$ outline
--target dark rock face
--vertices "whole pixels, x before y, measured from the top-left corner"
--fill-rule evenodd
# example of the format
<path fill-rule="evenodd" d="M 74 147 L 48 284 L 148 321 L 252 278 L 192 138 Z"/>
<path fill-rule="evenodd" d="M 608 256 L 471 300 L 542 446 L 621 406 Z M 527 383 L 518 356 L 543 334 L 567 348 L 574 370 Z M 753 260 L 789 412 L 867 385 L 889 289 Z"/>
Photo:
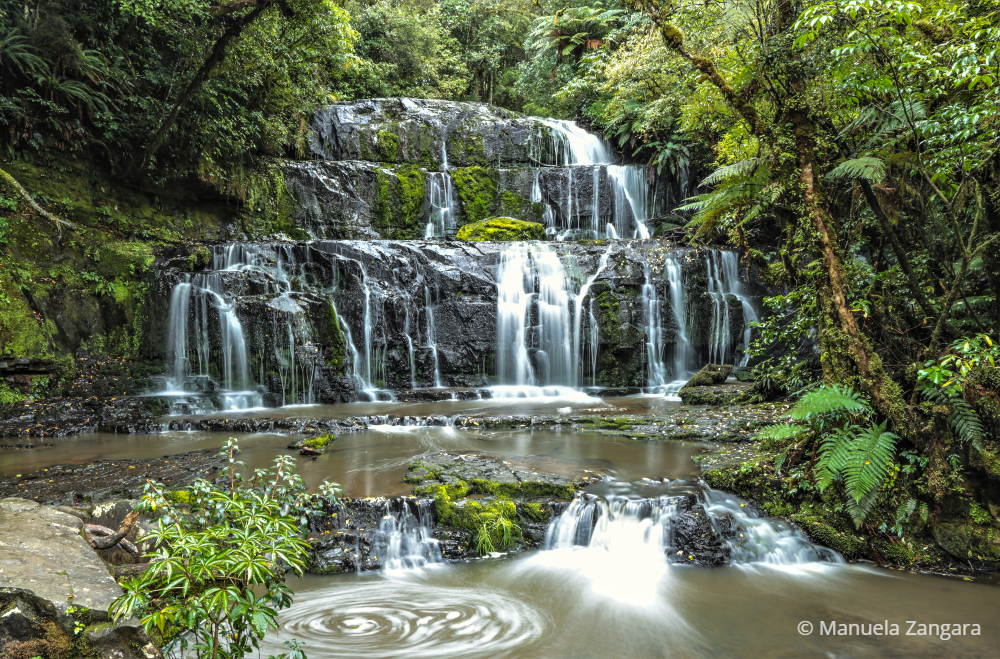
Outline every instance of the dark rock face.
<path fill-rule="evenodd" d="M 505 244 L 408 241 L 315 241 L 304 243 L 267 243 L 212 247 L 218 259 L 225 250 L 244 249 L 246 268 L 189 274 L 175 267 L 173 254 L 165 252 L 154 288 L 155 304 L 165 308 L 178 282 L 212 280 L 222 293 L 231 297 L 246 340 L 251 375 L 266 374 L 264 381 L 251 383 L 265 392 L 264 405 L 278 405 L 310 399 L 326 403 L 366 399 L 360 381 L 372 388 L 405 391 L 442 385 L 448 387 L 482 387 L 496 383 L 498 269 Z M 680 262 L 684 289 L 704 280 L 704 251 L 675 249 L 658 241 L 625 241 L 603 244 L 564 243 L 556 249 L 565 268 L 571 297 L 607 254 L 607 265 L 594 280 L 581 308 L 581 384 L 635 389 L 646 385 L 648 311 L 642 293 L 647 271 L 660 301 L 658 312 L 667 354 L 682 334 L 670 298 L 670 286 L 663 261 L 666 255 Z M 718 300 L 689 293 L 684 304 L 691 355 L 702 362 L 716 336 L 698 329 L 699 318 L 713 318 Z M 219 313 L 209 304 L 207 310 L 210 361 L 223 362 Z M 730 347 L 743 343 L 742 307 L 734 302 L 728 327 L 721 323 Z M 526 344 L 529 357 L 537 362 L 541 346 L 537 331 L 528 330 Z M 162 363 L 167 361 L 168 337 L 161 333 L 151 339 Z M 590 329 L 597 328 L 596 373 L 592 367 Z M 538 326 L 537 307 L 531 306 L 525 322 Z M 212 398 L 213 377 L 204 378 L 205 397 Z M 528 272 L 525 279 L 533 285 L 537 274 Z M 189 318 L 189 336 L 198 329 Z"/>
<path fill-rule="evenodd" d="M 500 108 L 483 104 L 423 99 L 392 98 L 341 102 L 314 112 L 309 150 L 314 157 L 330 160 L 364 160 L 388 163 L 421 163 L 437 169 L 446 158 L 451 167 L 484 166 L 493 163 L 552 163 L 545 148 L 546 126 L 537 120 Z"/>

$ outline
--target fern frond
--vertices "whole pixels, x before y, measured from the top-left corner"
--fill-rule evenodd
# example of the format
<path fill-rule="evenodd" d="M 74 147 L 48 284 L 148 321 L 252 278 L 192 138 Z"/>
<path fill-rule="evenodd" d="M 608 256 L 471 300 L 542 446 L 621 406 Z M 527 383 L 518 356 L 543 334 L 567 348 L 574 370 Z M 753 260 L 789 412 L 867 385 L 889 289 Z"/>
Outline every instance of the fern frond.
<path fill-rule="evenodd" d="M 924 397 L 934 402 L 951 405 L 951 412 L 949 416 L 949 423 L 958 438 L 967 443 L 981 453 L 984 449 L 981 442 L 985 435 L 985 431 L 980 418 L 976 411 L 956 389 L 941 389 L 933 387 L 929 387 L 922 390 Z"/>
<path fill-rule="evenodd" d="M 766 159 L 758 157 L 744 160 L 735 163 L 731 165 L 721 167 L 717 169 L 711 174 L 701 181 L 700 186 L 704 187 L 739 178 L 745 177 L 751 173 L 756 166 L 762 163 Z"/>
<path fill-rule="evenodd" d="M 796 424 L 783 423 L 770 426 L 763 429 L 755 435 L 754 439 L 759 440 L 781 441 L 790 438 L 800 435 L 804 432 L 804 428 Z"/>
<path fill-rule="evenodd" d="M 916 509 L 917 501 L 911 498 L 907 501 L 899 506 L 896 512 L 896 521 L 899 522 L 913 514 L 914 510 Z"/>
<path fill-rule="evenodd" d="M 849 179 L 860 178 L 873 183 L 880 183 L 885 179 L 886 167 L 882 160 L 872 157 L 862 157 L 845 161 L 829 172 L 826 176 L 833 179 Z"/>
<path fill-rule="evenodd" d="M 873 489 L 864 496 L 860 501 L 856 501 L 848 497 L 847 504 L 848 511 L 851 516 L 856 528 L 859 528 L 867 516 L 878 497 L 879 493 L 879 489 Z"/>
<path fill-rule="evenodd" d="M 869 405 L 850 387 L 838 385 L 820 387 L 805 394 L 790 412 L 789 417 L 798 420 L 804 420 L 812 416 L 840 412 L 845 412 L 853 414 L 865 413 L 870 411 Z"/>
<path fill-rule="evenodd" d="M 849 426 L 843 429 L 836 429 L 825 434 L 818 450 L 819 458 L 814 470 L 815 479 L 821 492 L 838 479 L 845 468 L 851 456 L 851 449 L 854 439 L 854 431 L 858 426 Z"/>
<path fill-rule="evenodd" d="M 844 477 L 847 493 L 858 504 L 880 489 L 888 473 L 892 463 L 898 436 L 886 430 L 887 422 L 860 430 L 851 444 L 850 456 L 844 469 Z"/>

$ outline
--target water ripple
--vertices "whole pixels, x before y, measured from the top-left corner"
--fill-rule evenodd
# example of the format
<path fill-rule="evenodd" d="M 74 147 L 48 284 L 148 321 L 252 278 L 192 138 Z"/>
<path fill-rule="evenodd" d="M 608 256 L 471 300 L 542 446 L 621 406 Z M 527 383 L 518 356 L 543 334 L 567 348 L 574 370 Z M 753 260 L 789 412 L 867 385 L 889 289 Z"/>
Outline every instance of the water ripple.
<path fill-rule="evenodd" d="M 505 593 L 481 588 L 444 587 L 386 579 L 297 593 L 293 605 L 280 615 L 280 634 L 269 636 L 262 645 L 262 655 L 282 652 L 281 642 L 292 637 L 305 643 L 305 651 L 311 659 L 333 659 L 341 657 L 375 659 L 401 657 L 496 658 L 539 638 L 547 627 L 545 614 Z"/>

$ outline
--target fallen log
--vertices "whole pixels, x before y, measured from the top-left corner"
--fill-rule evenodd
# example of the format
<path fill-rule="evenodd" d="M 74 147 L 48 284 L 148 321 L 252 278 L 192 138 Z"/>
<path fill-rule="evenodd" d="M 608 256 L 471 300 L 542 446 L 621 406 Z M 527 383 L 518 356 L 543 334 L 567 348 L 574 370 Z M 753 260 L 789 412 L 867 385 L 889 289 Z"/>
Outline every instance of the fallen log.
<path fill-rule="evenodd" d="M 114 577 L 116 579 L 141 576 L 152 565 L 149 563 L 135 563 L 137 564 L 118 565 L 113 567 Z"/>

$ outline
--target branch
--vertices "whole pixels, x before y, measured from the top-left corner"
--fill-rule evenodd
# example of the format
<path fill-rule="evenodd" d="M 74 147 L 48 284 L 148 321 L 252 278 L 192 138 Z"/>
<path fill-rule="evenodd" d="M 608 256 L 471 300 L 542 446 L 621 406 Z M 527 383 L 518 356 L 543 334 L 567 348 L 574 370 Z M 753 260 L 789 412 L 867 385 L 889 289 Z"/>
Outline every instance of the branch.
<path fill-rule="evenodd" d="M 140 510 L 137 508 L 132 511 L 125 517 L 117 531 L 108 536 L 102 537 L 93 537 L 89 538 L 90 545 L 96 549 L 109 549 L 119 544 L 131 530 L 134 525 L 138 520 L 140 515 Z M 93 528 L 97 525 L 87 525 L 90 532 L 95 532 L 98 528 L 108 530 L 103 527 Z M 98 532 L 103 535 L 103 530 Z"/>
<path fill-rule="evenodd" d="M 58 218 L 45 210 L 33 200 L 26 190 L 21 186 L 17 180 L 4 170 L 0 169 L 0 176 L 6 182 L 15 188 L 20 194 L 36 212 L 53 222 L 59 224 L 66 226 L 72 229 L 77 229 L 74 224 Z"/>

